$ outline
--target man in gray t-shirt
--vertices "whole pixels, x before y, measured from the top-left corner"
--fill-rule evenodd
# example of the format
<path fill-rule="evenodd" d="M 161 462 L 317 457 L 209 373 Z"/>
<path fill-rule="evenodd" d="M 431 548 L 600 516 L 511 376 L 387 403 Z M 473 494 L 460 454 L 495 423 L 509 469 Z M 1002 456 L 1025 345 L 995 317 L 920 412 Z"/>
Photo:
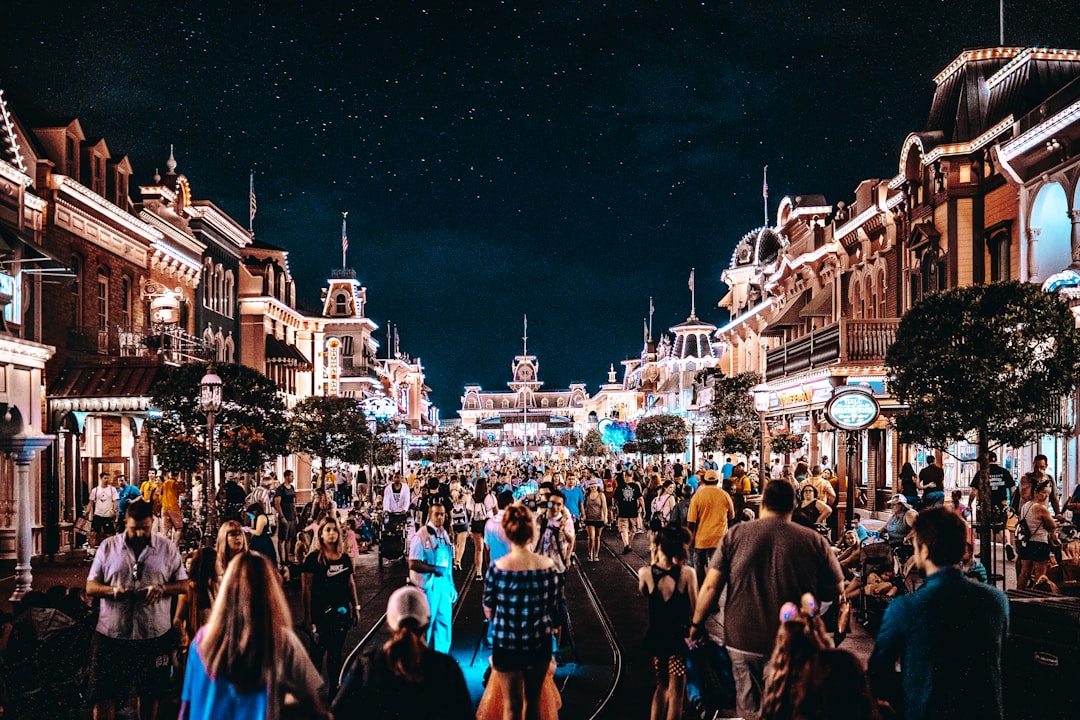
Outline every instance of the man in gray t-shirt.
<path fill-rule="evenodd" d="M 780 625 L 779 614 L 783 604 L 790 601 L 799 604 L 802 593 L 812 593 L 819 603 L 834 601 L 841 591 L 843 575 L 835 555 L 821 535 L 790 522 L 795 503 L 794 488 L 784 480 L 769 481 L 763 493 L 761 519 L 736 525 L 726 534 L 712 559 L 696 604 L 691 636 L 699 640 L 705 636 L 704 620 L 715 609 L 722 590 L 727 590 L 724 608 L 724 639 L 732 661 L 737 693 L 737 708 L 741 717 L 751 719 L 758 718 L 764 681 L 764 671 Z"/>

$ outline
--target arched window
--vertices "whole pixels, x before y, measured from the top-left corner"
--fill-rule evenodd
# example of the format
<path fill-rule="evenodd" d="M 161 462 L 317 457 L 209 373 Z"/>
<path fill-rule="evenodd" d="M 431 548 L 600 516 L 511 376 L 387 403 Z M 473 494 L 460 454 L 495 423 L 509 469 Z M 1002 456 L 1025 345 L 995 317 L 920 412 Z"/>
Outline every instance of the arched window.
<path fill-rule="evenodd" d="M 490 410 L 494 408 L 493 401 L 489 399 L 485 402 L 485 408 Z"/>
<path fill-rule="evenodd" d="M 502 402 L 502 408 L 505 409 L 509 408 L 509 402 L 507 399 L 503 399 Z"/>
<path fill-rule="evenodd" d="M 347 314 L 347 309 L 348 297 L 344 292 L 336 294 L 335 299 L 335 314 L 339 316 L 343 316 Z"/>
<path fill-rule="evenodd" d="M 546 397 L 541 400 L 541 408 L 545 408 L 549 407 L 549 401 Z"/>
<path fill-rule="evenodd" d="M 989 277 L 990 281 L 995 282 L 1005 281 L 1011 278 L 1011 234 L 1007 228 L 991 232 L 987 244 L 990 258 Z"/>
<path fill-rule="evenodd" d="M 230 363 L 235 362 L 235 344 L 231 332 L 228 337 L 224 339 L 223 346 L 223 362 Z"/>
<path fill-rule="evenodd" d="M 223 314 L 230 318 L 234 316 L 235 301 L 234 294 L 235 281 L 233 271 L 228 269 L 224 274 L 224 289 L 222 302 L 224 303 Z"/>

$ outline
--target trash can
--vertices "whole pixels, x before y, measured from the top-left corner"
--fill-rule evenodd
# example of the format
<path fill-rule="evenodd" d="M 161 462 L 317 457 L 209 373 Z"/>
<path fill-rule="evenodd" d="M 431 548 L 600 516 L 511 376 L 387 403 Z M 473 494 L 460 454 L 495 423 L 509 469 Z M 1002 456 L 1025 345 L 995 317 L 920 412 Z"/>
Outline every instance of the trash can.
<path fill-rule="evenodd" d="M 1046 720 L 1075 717 L 1080 701 L 1080 640 L 1080 598 L 1049 595 L 1041 592 L 1012 590 L 1007 593 L 1010 606 L 1010 629 L 1003 657 L 1005 717 L 1011 720 Z"/>

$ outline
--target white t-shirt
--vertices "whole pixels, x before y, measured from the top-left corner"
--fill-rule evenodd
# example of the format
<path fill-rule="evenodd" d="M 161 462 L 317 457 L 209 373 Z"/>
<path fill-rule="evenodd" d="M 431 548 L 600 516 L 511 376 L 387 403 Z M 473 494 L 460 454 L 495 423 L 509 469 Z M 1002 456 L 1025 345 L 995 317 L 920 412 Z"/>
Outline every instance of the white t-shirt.
<path fill-rule="evenodd" d="M 117 512 L 119 496 L 116 488 L 111 486 L 97 486 L 90 491 L 90 502 L 93 503 L 94 515 L 102 517 L 115 517 Z"/>

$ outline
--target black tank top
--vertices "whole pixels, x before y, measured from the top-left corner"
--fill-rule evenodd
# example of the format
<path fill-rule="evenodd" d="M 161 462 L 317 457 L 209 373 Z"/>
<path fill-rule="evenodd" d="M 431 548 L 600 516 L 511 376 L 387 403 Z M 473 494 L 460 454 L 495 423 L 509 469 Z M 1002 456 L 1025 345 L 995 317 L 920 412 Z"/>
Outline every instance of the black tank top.
<path fill-rule="evenodd" d="M 666 570 L 653 564 L 650 568 L 653 579 L 653 588 L 648 597 L 649 626 L 645 636 L 645 648 L 656 657 L 666 657 L 672 655 L 686 655 L 687 649 L 685 641 L 689 633 L 690 623 L 690 602 L 688 592 L 679 590 L 682 567 L 677 565 Z M 666 576 L 671 577 L 675 583 L 675 589 L 666 601 L 659 589 L 659 581 Z"/>

